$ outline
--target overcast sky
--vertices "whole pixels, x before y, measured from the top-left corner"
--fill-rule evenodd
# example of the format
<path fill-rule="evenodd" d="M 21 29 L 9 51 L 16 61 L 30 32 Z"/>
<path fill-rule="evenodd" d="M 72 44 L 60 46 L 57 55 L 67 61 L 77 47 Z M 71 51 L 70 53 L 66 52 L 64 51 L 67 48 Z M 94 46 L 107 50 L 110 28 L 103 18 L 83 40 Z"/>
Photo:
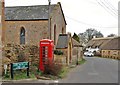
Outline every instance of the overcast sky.
<path fill-rule="evenodd" d="M 117 34 L 118 34 L 118 5 L 118 1 L 120 1 L 120 0 L 51 0 L 52 4 L 56 4 L 57 2 L 61 2 L 62 6 L 66 21 L 67 21 L 67 32 L 71 32 L 73 34 L 74 32 L 78 34 L 79 33 L 85 32 L 85 30 L 89 28 L 93 28 L 99 31 L 100 31 L 106 36 L 112 33 Z M 48 0 L 5 0 L 5 5 L 8 6 L 19 6 L 36 5 L 44 5 L 48 4 Z"/>

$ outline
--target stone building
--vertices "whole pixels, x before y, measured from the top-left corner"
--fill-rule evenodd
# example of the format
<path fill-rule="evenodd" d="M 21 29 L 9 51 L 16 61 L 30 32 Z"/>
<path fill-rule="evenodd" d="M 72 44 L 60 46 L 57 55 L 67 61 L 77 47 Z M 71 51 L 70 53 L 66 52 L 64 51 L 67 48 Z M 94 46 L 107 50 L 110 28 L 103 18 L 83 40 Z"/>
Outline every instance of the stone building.
<path fill-rule="evenodd" d="M 56 4 L 54 4 L 50 5 L 50 13 L 48 13 L 49 7 L 49 5 L 45 5 L 29 6 L 24 6 L 8 7 L 4 7 L 4 2 L 3 5 L 3 10 L 4 12 L 2 16 L 4 20 L 3 21 L 3 40 L 5 45 L 9 43 L 14 44 L 18 44 L 35 45 L 39 45 L 39 41 L 42 39 L 53 39 L 55 46 L 58 40 L 58 37 L 60 33 L 65 34 L 66 32 L 66 22 L 62 8 L 61 3 L 59 2 Z"/>
<path fill-rule="evenodd" d="M 2 74 L 1 75 L 2 71 L 2 65 L 1 67 L 2 61 L 2 44 L 1 39 L 2 33 L 1 35 L 2 30 L 1 17 L 2 11 L 1 13 L 1 9 L 2 5 L 1 7 L 2 3 L 0 1 L 0 77 Z"/>
<path fill-rule="evenodd" d="M 47 5 L 26 6 L 20 6 L 6 7 L 4 6 L 5 4 L 4 0 L 1 1 L 3 1 L 2 4 L 2 41 L 4 46 L 3 47 L 2 54 L 3 58 L 0 60 L 3 60 L 2 65 L 3 63 L 2 67 L 3 69 L 3 65 L 6 64 L 7 64 L 9 67 L 11 62 L 12 63 L 19 62 L 19 58 L 22 59 L 26 59 L 22 61 L 27 61 L 36 63 L 37 62 L 38 64 L 39 56 L 39 49 L 36 48 L 39 48 L 39 43 L 41 39 L 50 39 L 54 41 L 55 46 L 55 48 L 57 43 L 59 34 L 66 34 L 66 25 L 67 25 L 62 8 L 61 4 L 59 1 L 57 4 Z M 37 52 L 31 52 L 33 51 L 32 48 L 35 49 L 37 49 Z M 16 53 L 16 49 L 19 51 L 17 55 Z M 32 58 L 34 56 L 34 59 L 36 60 L 32 60 Z M 31 57 L 29 56 L 33 56 Z"/>
<path fill-rule="evenodd" d="M 102 49 L 106 43 L 107 43 L 112 39 L 114 38 L 112 37 L 109 37 L 105 38 L 94 38 L 91 40 L 90 40 L 86 46 L 86 48 L 90 48 L 89 47 L 93 48 L 97 48 L 98 47 L 100 49 Z"/>
<path fill-rule="evenodd" d="M 59 37 L 58 42 L 56 48 L 57 50 L 61 50 L 62 51 L 64 55 L 66 60 L 66 64 L 69 65 L 72 61 L 72 41 L 71 34 L 69 33 L 67 34 L 60 34 Z"/>
<path fill-rule="evenodd" d="M 82 49 L 83 51 L 82 47 L 83 49 L 82 45 L 71 37 L 71 33 L 67 33 L 69 34 L 60 34 L 59 37 L 58 42 L 56 48 L 57 50 L 61 50 L 63 53 L 66 60 L 66 64 L 68 65 L 72 65 L 76 64 L 77 61 L 81 61 L 83 57 L 83 54 Z"/>
<path fill-rule="evenodd" d="M 74 39 L 72 37 L 72 48 L 73 46 L 72 51 L 72 60 L 73 64 L 77 63 L 77 62 L 82 60 L 83 58 L 83 47 L 82 43 L 80 43 Z"/>
<path fill-rule="evenodd" d="M 99 48 L 100 53 L 101 57 L 112 58 L 116 59 L 120 59 L 120 45 L 119 47 L 120 43 L 119 40 L 120 42 L 120 37 L 108 37 L 106 38 L 95 38 L 89 41 L 86 47 L 87 48 L 94 48 L 92 49 L 97 48 Z"/>
<path fill-rule="evenodd" d="M 106 44 L 102 49 L 102 57 L 112 58 L 116 59 L 120 59 L 120 37 L 116 37 L 112 39 L 109 41 L 110 42 Z"/>
<path fill-rule="evenodd" d="M 75 53 L 74 53 L 76 57 L 74 58 L 77 58 L 76 54 L 75 54 L 79 46 L 80 45 L 73 45 L 73 43 L 72 38 L 70 33 L 66 34 L 66 25 L 67 25 L 64 14 L 62 8 L 61 4 L 59 1 L 57 4 L 47 5 L 26 6 L 22 6 L 6 7 L 4 5 L 4 1 L 2 4 L 2 40 L 5 46 L 4 47 L 11 44 L 13 45 L 13 50 L 14 48 L 14 47 L 18 45 L 18 48 L 20 45 L 20 47 L 25 45 L 26 46 L 30 46 L 34 45 L 38 47 L 39 47 L 39 43 L 41 39 L 49 39 L 53 40 L 55 45 L 55 49 L 61 50 L 64 51 L 64 55 L 66 60 L 66 64 L 69 65 L 73 60 L 72 55 L 73 57 L 72 53 L 75 52 Z M 80 52 L 77 53 L 79 53 L 78 56 L 80 56 Z M 15 57 L 18 57 L 16 54 Z M 26 52 L 25 55 L 27 55 Z M 81 50 L 80 48 L 79 50 Z M 11 61 L 12 63 L 12 60 Z"/>

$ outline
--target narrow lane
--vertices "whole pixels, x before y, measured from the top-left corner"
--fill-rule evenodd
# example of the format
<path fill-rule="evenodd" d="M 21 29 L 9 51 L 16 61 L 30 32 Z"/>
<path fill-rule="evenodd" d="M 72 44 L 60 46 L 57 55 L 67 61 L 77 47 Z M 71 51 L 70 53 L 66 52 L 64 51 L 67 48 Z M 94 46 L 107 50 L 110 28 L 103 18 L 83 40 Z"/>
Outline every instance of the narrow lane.
<path fill-rule="evenodd" d="M 77 67 L 73 69 L 69 72 L 67 77 L 61 80 L 58 81 L 61 83 L 117 83 L 118 81 L 118 61 L 116 60 L 103 58 L 93 57 L 86 57 L 85 59 L 87 60 L 85 64 L 78 66 Z"/>
<path fill-rule="evenodd" d="M 70 70 L 70 71 L 66 77 L 67 78 L 56 80 L 28 80 L 30 79 L 23 81 L 18 81 L 15 83 L 32 83 L 30 84 L 35 83 L 43 83 L 48 85 L 50 83 L 118 83 L 118 60 L 110 59 L 103 58 L 93 57 L 87 57 L 84 59 L 88 60 L 83 64 L 78 66 Z"/>

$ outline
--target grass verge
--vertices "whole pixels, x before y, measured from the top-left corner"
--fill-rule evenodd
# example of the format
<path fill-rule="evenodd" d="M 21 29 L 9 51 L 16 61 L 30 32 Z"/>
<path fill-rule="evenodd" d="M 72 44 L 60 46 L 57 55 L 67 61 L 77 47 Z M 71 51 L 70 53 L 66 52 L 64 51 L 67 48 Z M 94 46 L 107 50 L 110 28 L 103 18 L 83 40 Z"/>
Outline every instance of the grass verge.
<path fill-rule="evenodd" d="M 58 76 L 60 78 L 64 78 L 67 74 L 69 72 L 69 68 L 67 67 L 63 67 L 61 71 Z"/>
<path fill-rule="evenodd" d="M 14 79 L 13 80 L 19 80 L 24 79 L 36 78 L 34 74 L 30 72 L 29 74 L 29 78 L 27 75 L 27 72 L 15 71 L 14 74 Z M 8 73 L 3 76 L 3 80 L 11 80 L 13 79 L 11 79 L 11 77 L 10 73 Z"/>
<path fill-rule="evenodd" d="M 78 65 L 84 64 L 86 61 L 85 59 L 80 60 L 82 61 L 78 61 Z"/>

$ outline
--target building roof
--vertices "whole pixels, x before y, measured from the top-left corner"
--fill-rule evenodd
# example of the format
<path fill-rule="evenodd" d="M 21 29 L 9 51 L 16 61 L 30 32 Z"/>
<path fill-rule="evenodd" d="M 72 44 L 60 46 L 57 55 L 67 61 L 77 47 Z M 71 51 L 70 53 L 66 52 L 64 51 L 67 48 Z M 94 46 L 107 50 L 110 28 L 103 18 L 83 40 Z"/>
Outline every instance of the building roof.
<path fill-rule="evenodd" d="M 69 34 L 59 34 L 57 45 L 56 47 L 57 49 L 61 49 L 68 48 L 69 38 L 69 36 L 68 38 Z M 74 39 L 72 37 L 71 40 L 72 38 L 72 43 L 73 47 L 84 47 L 80 44 L 82 43 L 80 43 Z"/>
<path fill-rule="evenodd" d="M 63 49 L 68 47 L 68 35 L 66 34 L 60 34 L 58 38 L 58 40 L 56 48 L 59 49 Z"/>
<path fill-rule="evenodd" d="M 73 47 L 83 47 L 81 43 L 80 43 L 74 39 L 72 37 L 72 41 Z"/>
<path fill-rule="evenodd" d="M 5 20 L 11 20 L 9 21 L 20 20 L 46 20 L 47 19 L 48 21 L 48 9 L 49 5 L 36 5 L 34 6 L 19 6 L 9 7 L 5 7 Z M 59 1 L 58 4 L 54 4 L 50 5 L 51 7 L 51 13 L 54 9 L 56 5 L 57 7 L 59 4 L 60 8 L 60 9 L 62 13 L 65 23 L 66 24 L 67 24 L 65 18 L 62 8 L 61 4 Z"/>
<path fill-rule="evenodd" d="M 102 47 L 102 50 L 120 50 L 120 37 L 115 37 L 117 38 L 112 39 Z"/>
<path fill-rule="evenodd" d="M 48 19 L 48 5 L 39 5 L 37 6 L 23 6 L 9 7 L 5 7 L 5 20 L 31 20 L 34 19 L 32 20 L 39 19 Z M 51 5 L 51 10 L 52 10 L 55 5 Z"/>
<path fill-rule="evenodd" d="M 97 46 L 100 47 L 104 44 L 111 40 L 112 39 L 114 38 L 109 37 L 111 38 L 94 38 L 88 42 L 87 46 L 85 47 L 89 47 L 90 46 L 94 48 Z"/>
<path fill-rule="evenodd" d="M 117 49 L 115 50 L 119 49 L 118 42 L 118 41 L 120 37 L 109 37 L 105 38 L 96 38 L 89 41 L 86 47 L 90 47 L 89 46 L 93 48 L 98 47 L 101 49 L 111 50 L 115 49 L 113 50 Z"/>

